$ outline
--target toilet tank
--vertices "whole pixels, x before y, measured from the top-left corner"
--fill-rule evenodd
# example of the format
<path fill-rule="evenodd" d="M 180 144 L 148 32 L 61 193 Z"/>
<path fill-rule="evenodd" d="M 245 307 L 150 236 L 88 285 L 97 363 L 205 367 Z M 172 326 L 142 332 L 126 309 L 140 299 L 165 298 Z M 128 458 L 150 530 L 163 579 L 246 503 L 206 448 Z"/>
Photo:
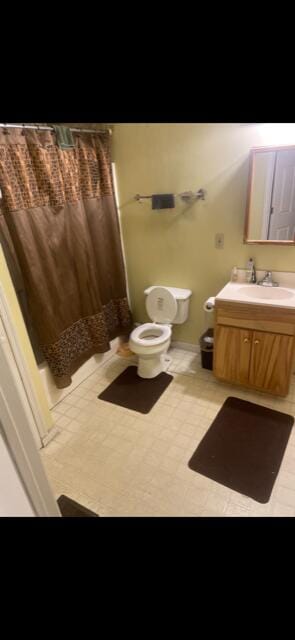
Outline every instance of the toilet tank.
<path fill-rule="evenodd" d="M 173 324 L 182 324 L 187 320 L 189 311 L 189 306 L 190 298 L 192 294 L 192 291 L 188 289 L 184 289 L 180 288 L 170 287 L 162 285 L 154 285 L 144 290 L 145 295 L 147 295 L 156 287 L 160 286 L 170 291 L 174 296 L 177 301 L 177 313 L 173 321 Z"/>

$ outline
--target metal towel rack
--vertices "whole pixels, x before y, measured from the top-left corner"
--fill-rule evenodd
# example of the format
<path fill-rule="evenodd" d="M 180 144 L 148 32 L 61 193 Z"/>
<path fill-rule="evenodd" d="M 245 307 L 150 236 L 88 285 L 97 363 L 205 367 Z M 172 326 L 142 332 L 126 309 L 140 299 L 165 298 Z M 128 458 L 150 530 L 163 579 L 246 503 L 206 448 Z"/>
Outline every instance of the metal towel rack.
<path fill-rule="evenodd" d="M 190 202 L 198 200 L 205 200 L 205 197 L 206 193 L 204 189 L 200 189 L 196 192 L 189 191 L 187 192 L 183 192 L 179 194 L 172 194 L 176 197 L 180 197 L 184 202 Z M 146 199 L 151 199 L 153 195 L 144 195 L 136 194 L 134 198 L 135 198 L 135 200 L 140 202 L 141 200 Z"/>

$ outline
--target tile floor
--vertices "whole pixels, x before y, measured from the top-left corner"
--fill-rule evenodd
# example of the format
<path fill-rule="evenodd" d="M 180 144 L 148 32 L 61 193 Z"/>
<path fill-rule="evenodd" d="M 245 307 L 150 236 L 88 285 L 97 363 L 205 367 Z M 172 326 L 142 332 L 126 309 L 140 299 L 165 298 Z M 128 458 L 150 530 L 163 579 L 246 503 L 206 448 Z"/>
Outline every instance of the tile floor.
<path fill-rule="evenodd" d="M 188 461 L 227 397 L 231 395 L 295 415 L 295 375 L 288 398 L 282 399 L 260 393 L 253 393 L 243 388 L 222 383 L 216 380 L 211 372 L 201 368 L 200 354 L 173 348 L 168 352 L 172 359 L 169 370 L 175 378 L 148 415 L 143 415 L 97 399 L 98 394 L 132 362 L 115 355 L 55 407 L 52 413 L 60 432 L 40 453 L 55 495 L 65 494 L 104 516 L 295 516 L 295 427 L 291 435 L 270 501 L 265 506 L 188 469 Z"/>

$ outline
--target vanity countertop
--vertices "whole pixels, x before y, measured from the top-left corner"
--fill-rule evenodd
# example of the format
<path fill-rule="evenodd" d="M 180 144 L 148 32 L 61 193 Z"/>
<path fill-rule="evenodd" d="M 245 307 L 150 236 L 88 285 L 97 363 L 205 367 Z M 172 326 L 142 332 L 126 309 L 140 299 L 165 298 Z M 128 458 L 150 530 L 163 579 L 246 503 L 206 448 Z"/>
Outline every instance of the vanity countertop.
<path fill-rule="evenodd" d="M 251 284 L 243 282 L 228 282 L 225 286 L 217 295 L 215 298 L 216 301 L 224 301 L 267 306 L 277 307 L 295 310 L 295 288 L 285 287 L 281 286 L 277 287 L 268 287 L 255 284 Z"/>

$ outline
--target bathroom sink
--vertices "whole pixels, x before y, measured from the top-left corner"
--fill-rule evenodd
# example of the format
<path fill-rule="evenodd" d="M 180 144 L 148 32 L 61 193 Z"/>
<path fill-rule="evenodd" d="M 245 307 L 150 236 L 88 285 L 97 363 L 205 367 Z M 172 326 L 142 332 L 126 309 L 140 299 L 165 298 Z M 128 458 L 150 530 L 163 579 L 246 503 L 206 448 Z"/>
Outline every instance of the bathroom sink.
<path fill-rule="evenodd" d="M 295 293 L 280 287 L 267 287 L 256 285 L 258 286 L 252 285 L 254 286 L 243 287 L 239 288 L 238 292 L 244 295 L 249 298 L 256 299 L 266 299 L 281 300 L 293 298 L 295 297 Z"/>

